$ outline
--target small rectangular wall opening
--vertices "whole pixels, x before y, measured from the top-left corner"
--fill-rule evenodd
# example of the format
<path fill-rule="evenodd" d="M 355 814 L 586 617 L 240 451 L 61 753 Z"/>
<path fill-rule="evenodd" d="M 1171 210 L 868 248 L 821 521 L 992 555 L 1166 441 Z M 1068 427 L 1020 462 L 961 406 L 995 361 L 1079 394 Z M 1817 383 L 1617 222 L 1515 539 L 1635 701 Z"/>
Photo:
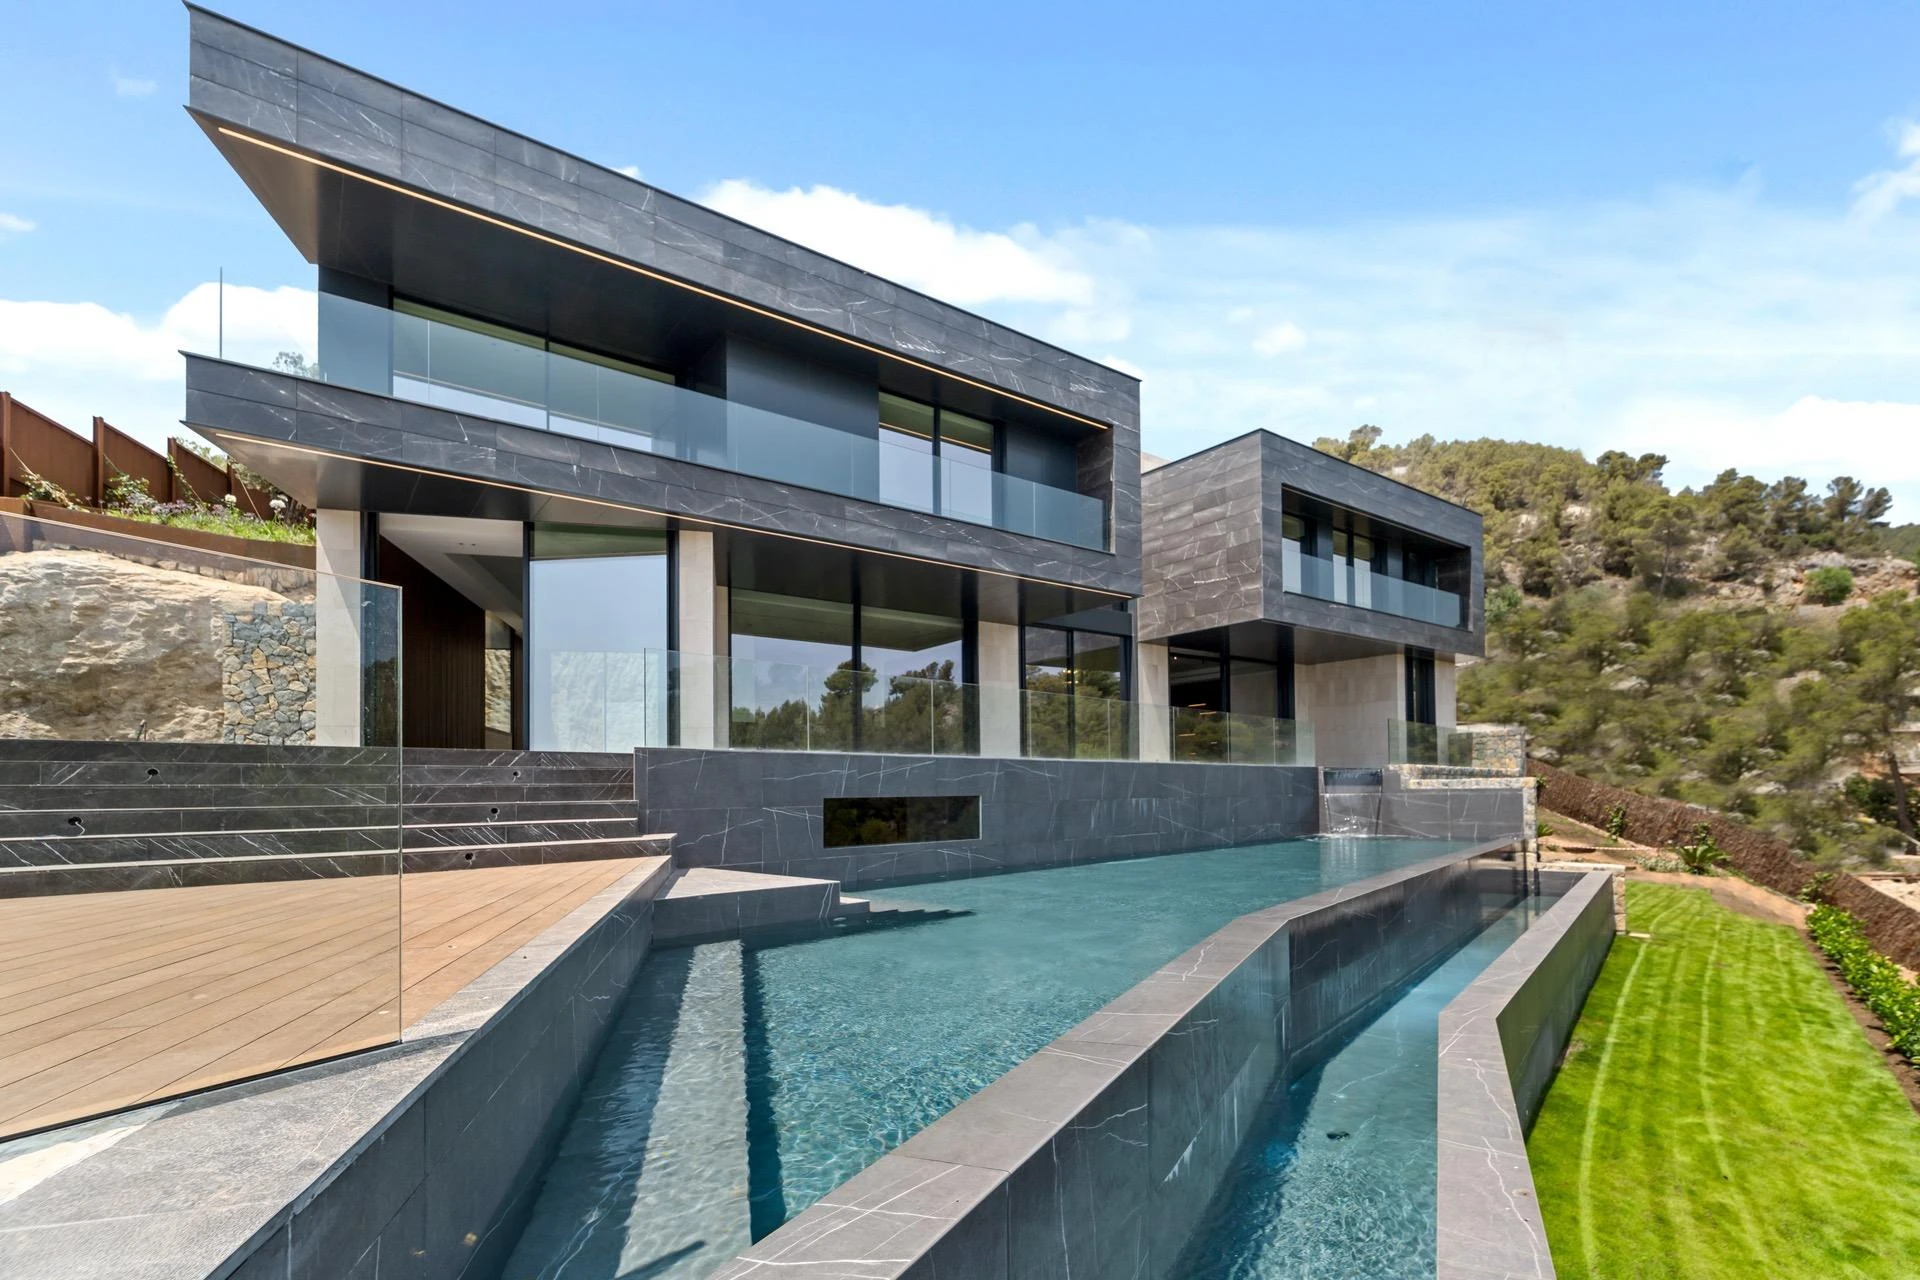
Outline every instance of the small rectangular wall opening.
<path fill-rule="evenodd" d="M 862 797 L 828 798 L 824 800 L 824 846 L 837 847 L 971 840 L 980 838 L 980 796 L 920 796 L 916 797 Z"/>

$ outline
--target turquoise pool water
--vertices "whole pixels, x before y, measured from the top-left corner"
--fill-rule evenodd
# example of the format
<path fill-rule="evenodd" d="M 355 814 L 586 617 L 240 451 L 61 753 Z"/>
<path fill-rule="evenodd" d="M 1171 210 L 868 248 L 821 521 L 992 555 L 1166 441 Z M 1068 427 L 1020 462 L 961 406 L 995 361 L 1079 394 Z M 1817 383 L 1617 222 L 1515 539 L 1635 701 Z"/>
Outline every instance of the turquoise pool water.
<path fill-rule="evenodd" d="M 1552 903 L 1535 897 L 1510 908 L 1348 1040 L 1329 1058 L 1270 1101 L 1176 1274 L 1195 1280 L 1429 1280 L 1435 1273 L 1435 1244 L 1438 1015 Z"/>
<path fill-rule="evenodd" d="M 1342 837 L 1321 838 L 925 884 L 870 894 L 876 904 L 909 904 L 970 913 L 917 925 L 750 947 L 745 966 L 749 1172 L 753 1236 L 764 1235 L 1210 933 L 1242 914 L 1398 868 L 1463 846 L 1456 842 Z"/>

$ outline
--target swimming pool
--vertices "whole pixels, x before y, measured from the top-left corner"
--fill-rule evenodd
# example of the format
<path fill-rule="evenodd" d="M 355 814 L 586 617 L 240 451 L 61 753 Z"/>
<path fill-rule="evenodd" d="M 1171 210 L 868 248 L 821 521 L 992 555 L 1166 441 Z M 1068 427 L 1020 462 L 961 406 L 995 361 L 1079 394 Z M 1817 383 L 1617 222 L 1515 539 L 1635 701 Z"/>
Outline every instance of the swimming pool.
<path fill-rule="evenodd" d="M 869 895 L 876 904 L 912 904 L 970 913 L 920 926 L 750 948 L 746 958 L 747 1077 L 753 1236 L 763 1236 L 1192 945 L 1242 914 L 1389 871 L 1462 847 L 1458 842 L 1360 838 L 1319 838 L 934 883 Z"/>
<path fill-rule="evenodd" d="M 549 1172 L 507 1274 L 564 1280 L 646 1276 L 649 1280 L 696 1280 L 807 1207 L 1188 948 L 1240 915 L 1464 849 L 1455 841 L 1333 837 L 934 882 L 866 894 L 877 909 L 931 908 L 923 922 L 663 950 L 649 958 L 614 1028 Z"/>
<path fill-rule="evenodd" d="M 1175 1274 L 1197 1280 L 1426 1280 L 1434 1276 L 1437 1172 L 1438 1023 L 1440 1012 L 1552 904 L 1553 898 L 1533 897 L 1510 907 L 1315 1066 L 1270 1098 Z"/>

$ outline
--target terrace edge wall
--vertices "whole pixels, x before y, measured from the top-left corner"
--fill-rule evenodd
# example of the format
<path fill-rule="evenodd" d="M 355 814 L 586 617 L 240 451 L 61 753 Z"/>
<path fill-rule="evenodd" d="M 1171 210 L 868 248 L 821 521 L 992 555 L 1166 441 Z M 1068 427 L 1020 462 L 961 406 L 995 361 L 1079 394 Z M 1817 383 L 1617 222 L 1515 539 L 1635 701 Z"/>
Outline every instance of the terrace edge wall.
<path fill-rule="evenodd" d="M 673 832 L 676 864 L 834 879 L 847 886 L 988 873 L 1297 838 L 1318 832 L 1318 773 L 1311 767 L 679 748 L 637 748 L 634 775 L 643 830 Z M 981 836 L 978 840 L 829 848 L 823 842 L 823 806 L 828 798 L 937 796 L 976 795 L 982 799 Z"/>
<path fill-rule="evenodd" d="M 1614 937 L 1612 872 L 1540 872 L 1542 885 L 1568 884 L 1558 902 L 1441 1012 L 1439 1030 L 1437 1280 L 1553 1280 L 1555 1270 L 1531 1174 L 1525 1139 Z"/>
<path fill-rule="evenodd" d="M 717 1271 L 714 1280 L 741 1280 L 768 1267 L 857 1266 L 863 1276 L 939 1280 L 956 1276 L 1001 1278 L 1069 1274 L 1169 1277 L 1233 1163 L 1266 1094 L 1310 1060 L 1315 1048 L 1480 925 L 1482 890 L 1504 884 L 1520 892 L 1519 871 L 1477 861 L 1498 846 L 1463 851 L 1241 917 L 1140 983 Z"/>

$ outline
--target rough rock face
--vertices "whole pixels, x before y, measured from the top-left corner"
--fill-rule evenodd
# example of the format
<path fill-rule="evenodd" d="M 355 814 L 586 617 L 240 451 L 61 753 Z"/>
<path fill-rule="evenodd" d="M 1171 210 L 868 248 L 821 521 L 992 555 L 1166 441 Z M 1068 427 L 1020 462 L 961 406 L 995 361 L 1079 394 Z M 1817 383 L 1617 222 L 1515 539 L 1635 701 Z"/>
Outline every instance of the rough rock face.
<path fill-rule="evenodd" d="M 75 739 L 237 740 L 227 706 L 234 691 L 225 671 L 229 660 L 263 672 L 270 691 L 278 668 L 285 684 L 301 683 L 303 699 L 312 687 L 311 605 L 296 605 L 272 590 L 82 550 L 50 549 L 0 556 L 0 736 Z M 292 613 L 301 653 L 288 646 L 287 614 Z M 270 628 L 254 627 L 256 618 L 280 624 Z"/>

